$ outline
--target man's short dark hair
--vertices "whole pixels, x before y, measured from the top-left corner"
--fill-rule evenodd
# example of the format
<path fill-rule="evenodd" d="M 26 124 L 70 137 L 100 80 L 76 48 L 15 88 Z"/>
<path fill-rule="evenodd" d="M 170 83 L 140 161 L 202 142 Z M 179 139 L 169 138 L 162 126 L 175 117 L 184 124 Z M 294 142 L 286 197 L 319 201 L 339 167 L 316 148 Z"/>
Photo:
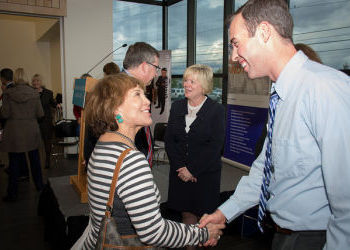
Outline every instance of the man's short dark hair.
<path fill-rule="evenodd" d="M 119 66 L 115 63 L 114 62 L 110 62 L 106 64 L 105 64 L 103 68 L 103 72 L 107 75 L 109 75 L 116 74 L 120 72 Z"/>
<path fill-rule="evenodd" d="M 5 79 L 7 81 L 13 81 L 13 72 L 12 70 L 8 68 L 5 68 L 1 70 L 0 74 L 1 78 Z"/>
<path fill-rule="evenodd" d="M 134 44 L 129 46 L 129 47 L 126 53 L 123 63 L 123 67 L 124 69 L 128 69 L 136 67 L 140 65 L 141 63 L 146 62 L 154 63 L 155 60 L 154 57 L 158 57 L 159 59 L 159 53 L 155 48 L 148 44 L 144 42 L 137 42 Z"/>
<path fill-rule="evenodd" d="M 287 3 L 285 0 L 249 0 L 234 13 L 229 19 L 229 23 L 231 23 L 235 15 L 236 15 L 241 13 L 250 36 L 254 36 L 256 31 L 257 26 L 263 21 L 267 21 L 274 27 L 281 37 L 293 41 L 292 34 L 293 36 L 293 19 L 289 11 Z"/>
<path fill-rule="evenodd" d="M 165 68 L 160 69 L 163 71 L 167 71 L 167 68 L 163 67 Z"/>

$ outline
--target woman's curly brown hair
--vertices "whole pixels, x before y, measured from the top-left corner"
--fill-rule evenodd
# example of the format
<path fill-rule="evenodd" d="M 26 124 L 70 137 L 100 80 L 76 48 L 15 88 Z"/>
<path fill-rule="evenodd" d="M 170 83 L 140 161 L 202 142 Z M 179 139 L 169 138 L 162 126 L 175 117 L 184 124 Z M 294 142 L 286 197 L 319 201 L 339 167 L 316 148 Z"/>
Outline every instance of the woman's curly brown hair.
<path fill-rule="evenodd" d="M 118 125 L 115 118 L 115 113 L 116 108 L 120 106 L 124 101 L 126 93 L 131 89 L 135 87 L 139 86 L 144 90 L 144 85 L 138 80 L 123 73 L 107 76 L 100 80 L 93 89 L 88 95 L 87 101 L 85 107 L 86 122 L 92 129 L 94 134 L 98 137 L 107 131 L 114 131 L 118 129 Z"/>

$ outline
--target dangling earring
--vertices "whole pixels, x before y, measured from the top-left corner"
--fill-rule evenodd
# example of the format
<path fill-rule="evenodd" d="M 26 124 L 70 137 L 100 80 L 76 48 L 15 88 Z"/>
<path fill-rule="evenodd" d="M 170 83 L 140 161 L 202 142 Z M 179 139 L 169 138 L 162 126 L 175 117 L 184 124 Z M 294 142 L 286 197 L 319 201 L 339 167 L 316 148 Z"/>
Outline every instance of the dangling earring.
<path fill-rule="evenodd" d="M 116 119 L 118 123 L 122 123 L 123 121 L 122 116 L 119 114 L 118 113 L 115 117 L 115 119 Z"/>

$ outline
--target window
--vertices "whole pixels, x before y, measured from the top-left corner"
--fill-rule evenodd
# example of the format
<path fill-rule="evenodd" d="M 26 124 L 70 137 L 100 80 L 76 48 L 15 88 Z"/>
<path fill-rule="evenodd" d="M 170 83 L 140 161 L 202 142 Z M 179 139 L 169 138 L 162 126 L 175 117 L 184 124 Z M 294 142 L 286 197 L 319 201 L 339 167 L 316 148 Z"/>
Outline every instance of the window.
<path fill-rule="evenodd" d="M 185 0 L 173 5 L 168 8 L 168 47 L 172 52 L 172 74 L 182 75 L 186 68 L 187 52 L 187 0 Z"/>
<path fill-rule="evenodd" d="M 214 73 L 222 73 L 223 44 L 223 13 L 224 1 L 220 0 L 203 0 L 197 1 L 196 40 L 196 63 L 201 64 L 206 64 L 212 67 Z"/>
<path fill-rule="evenodd" d="M 343 1 L 337 0 L 333 1 L 325 0 L 315 0 L 311 1 L 303 0 L 290 0 L 290 11 L 294 20 L 294 30 L 293 39 L 295 43 L 303 43 L 309 45 L 317 52 L 324 64 L 328 65 L 334 68 L 339 69 L 348 68 L 350 61 L 350 20 L 349 16 L 350 10 L 350 1 Z"/>
<path fill-rule="evenodd" d="M 113 45 L 114 49 L 125 43 L 129 45 L 139 41 L 147 42 L 158 50 L 162 50 L 162 8 L 159 6 L 143 4 L 118 1 L 113 1 Z M 126 50 L 122 52 L 122 50 L 114 52 L 113 59 L 121 68 Z"/>

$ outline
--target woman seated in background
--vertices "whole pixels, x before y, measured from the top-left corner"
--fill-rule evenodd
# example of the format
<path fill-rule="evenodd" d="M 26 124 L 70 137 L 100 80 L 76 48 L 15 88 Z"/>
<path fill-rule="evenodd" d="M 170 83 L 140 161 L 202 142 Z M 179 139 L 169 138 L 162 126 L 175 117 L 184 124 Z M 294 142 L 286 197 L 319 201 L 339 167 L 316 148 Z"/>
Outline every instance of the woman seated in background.
<path fill-rule="evenodd" d="M 171 109 L 165 139 L 165 148 L 169 158 L 170 163 L 169 182 L 169 187 L 167 207 L 182 213 L 183 222 L 187 224 L 195 224 L 204 213 L 211 213 L 215 211 L 220 202 L 221 158 L 221 152 L 224 144 L 225 130 L 225 111 L 223 106 L 207 96 L 213 89 L 213 72 L 211 68 L 205 65 L 198 65 L 189 66 L 184 73 L 183 80 L 184 91 L 186 98 L 173 102 Z"/>
<path fill-rule="evenodd" d="M 163 219 L 160 213 L 160 193 L 153 179 L 152 173 L 144 154 L 138 151 L 134 144 L 135 135 L 140 128 L 151 125 L 150 103 L 144 94 L 144 86 L 136 79 L 123 74 L 119 74 L 106 77 L 99 82 L 89 96 L 86 107 L 87 122 L 93 129 L 95 134 L 99 135 L 99 139 L 90 158 L 88 165 L 88 193 L 90 212 L 90 218 L 89 223 L 83 235 L 72 249 L 94 249 L 100 228 L 101 221 L 104 216 L 114 169 L 119 156 L 127 148 L 133 149 L 125 158 L 121 167 L 117 183 L 114 202 L 113 215 L 116 219 L 120 235 L 137 234 L 142 242 L 148 245 L 154 245 L 168 247 L 181 247 L 189 245 L 196 245 L 205 243 L 209 239 L 218 239 L 224 225 L 209 225 L 205 228 L 201 229 L 194 225 L 187 225 Z"/>

